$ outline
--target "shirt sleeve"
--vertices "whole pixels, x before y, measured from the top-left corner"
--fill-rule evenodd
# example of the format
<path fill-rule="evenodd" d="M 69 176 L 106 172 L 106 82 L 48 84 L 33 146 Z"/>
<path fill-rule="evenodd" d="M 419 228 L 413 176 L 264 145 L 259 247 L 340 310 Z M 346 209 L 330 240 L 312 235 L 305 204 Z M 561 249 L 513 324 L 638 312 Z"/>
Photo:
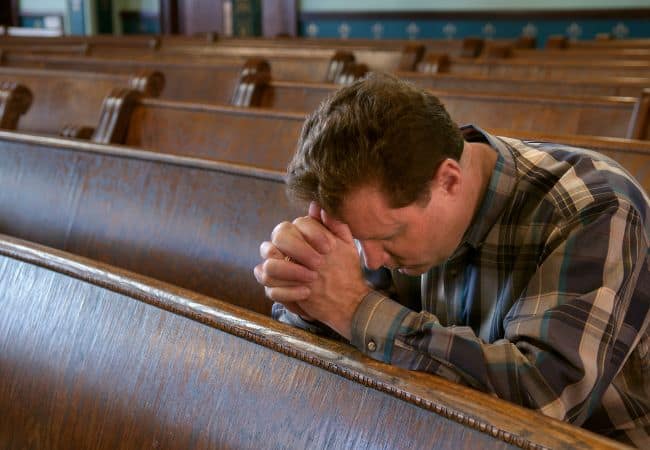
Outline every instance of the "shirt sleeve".
<path fill-rule="evenodd" d="M 442 327 L 435 315 L 424 311 L 417 313 L 374 291 L 366 296 L 353 317 L 352 344 L 373 358 L 409 369 L 429 372 L 469 385 L 519 404 L 539 410 L 544 414 L 580 425 L 589 415 L 594 405 L 600 404 L 603 394 L 620 370 L 648 324 L 648 306 L 650 295 L 650 268 L 648 262 L 648 237 L 638 212 L 633 208 L 624 205 L 571 225 L 570 229 L 556 231 L 547 243 L 547 255 L 538 266 L 526 288 L 515 300 L 504 321 L 505 338 L 489 343 L 482 341 L 469 326 Z"/>

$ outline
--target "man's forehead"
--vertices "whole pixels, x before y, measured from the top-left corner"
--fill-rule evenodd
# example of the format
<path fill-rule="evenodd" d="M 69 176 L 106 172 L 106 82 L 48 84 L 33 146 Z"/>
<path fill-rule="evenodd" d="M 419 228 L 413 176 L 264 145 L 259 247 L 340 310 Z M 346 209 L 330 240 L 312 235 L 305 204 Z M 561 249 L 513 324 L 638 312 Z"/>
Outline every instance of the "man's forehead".
<path fill-rule="evenodd" d="M 341 211 L 341 220 L 348 224 L 353 235 L 357 239 L 364 240 L 385 238 L 395 231 L 400 226 L 399 215 L 399 211 L 389 207 L 384 195 L 377 189 L 364 187 L 356 190 L 346 196 L 342 204 Z"/>

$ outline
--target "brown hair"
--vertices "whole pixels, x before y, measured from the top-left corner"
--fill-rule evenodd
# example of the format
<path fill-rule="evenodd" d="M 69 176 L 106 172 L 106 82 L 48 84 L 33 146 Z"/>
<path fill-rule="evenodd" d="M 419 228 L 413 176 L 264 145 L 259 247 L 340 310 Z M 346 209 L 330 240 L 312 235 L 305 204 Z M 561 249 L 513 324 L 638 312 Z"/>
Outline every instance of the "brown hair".
<path fill-rule="evenodd" d="M 305 120 L 295 155 L 289 165 L 286 179 L 288 192 L 293 198 L 310 201 L 315 199 L 327 212 L 337 215 L 345 194 L 363 186 L 376 184 L 387 197 L 389 204 L 392 208 L 402 207 L 420 200 L 428 200 L 428 188 L 441 162 L 447 158 L 459 159 L 463 148 L 463 139 L 459 129 L 451 119 L 441 103 L 434 95 L 389 75 L 373 74 L 368 77 L 340 89 L 327 99 Z"/>

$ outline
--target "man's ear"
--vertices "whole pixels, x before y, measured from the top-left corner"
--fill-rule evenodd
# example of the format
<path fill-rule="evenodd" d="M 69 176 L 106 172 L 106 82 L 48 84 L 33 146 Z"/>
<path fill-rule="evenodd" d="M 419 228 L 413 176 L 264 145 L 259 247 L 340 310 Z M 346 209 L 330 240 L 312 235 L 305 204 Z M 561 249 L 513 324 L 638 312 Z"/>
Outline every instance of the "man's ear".
<path fill-rule="evenodd" d="M 455 195 L 460 188 L 462 177 L 460 164 L 455 160 L 447 157 L 439 166 L 436 172 L 432 185 L 435 189 L 440 189 L 445 193 L 451 195 Z"/>

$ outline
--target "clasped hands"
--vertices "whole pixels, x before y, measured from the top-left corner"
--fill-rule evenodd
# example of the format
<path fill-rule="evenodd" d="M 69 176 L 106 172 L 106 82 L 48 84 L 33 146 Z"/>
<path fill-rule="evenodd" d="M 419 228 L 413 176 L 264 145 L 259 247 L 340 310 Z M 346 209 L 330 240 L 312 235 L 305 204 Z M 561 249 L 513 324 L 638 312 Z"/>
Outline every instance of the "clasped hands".
<path fill-rule="evenodd" d="M 275 227 L 271 235 L 271 240 L 261 243 L 260 252 L 263 262 L 254 268 L 254 274 L 258 282 L 265 287 L 266 296 L 307 320 L 319 320 L 350 341 L 352 319 L 356 309 L 370 289 L 363 278 L 360 265 L 360 259 L 351 232 L 347 225 L 331 217 L 313 201 L 309 208 L 309 215 L 297 218 L 292 222 L 282 222 Z"/>

